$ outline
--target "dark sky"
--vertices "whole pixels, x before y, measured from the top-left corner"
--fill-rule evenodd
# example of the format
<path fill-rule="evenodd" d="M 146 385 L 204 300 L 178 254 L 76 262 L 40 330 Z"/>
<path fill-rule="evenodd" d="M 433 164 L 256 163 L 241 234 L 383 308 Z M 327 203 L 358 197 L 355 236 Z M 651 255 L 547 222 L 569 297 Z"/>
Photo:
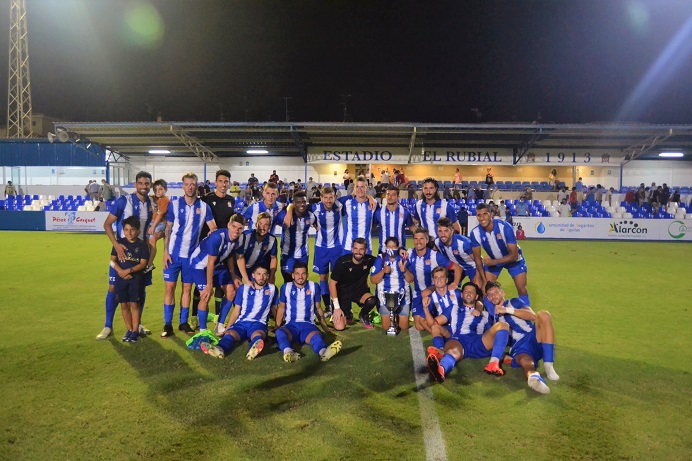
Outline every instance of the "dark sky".
<path fill-rule="evenodd" d="M 692 123 L 692 0 L 461 1 L 439 2 L 376 1 L 88 0 L 27 0 L 33 110 L 71 121 L 154 120 L 159 110 L 165 120 L 230 121 L 285 121 L 284 96 L 288 96 L 291 121 L 343 121 L 345 99 L 352 122 L 390 122 L 399 121 L 464 123 L 478 121 L 535 121 L 560 123 L 606 121 L 637 121 L 655 123 Z M 0 0 L 0 30 L 7 31 L 9 20 L 9 0 Z M 0 76 L 7 77 L 7 53 L 0 61 Z M 8 49 L 8 33 L 1 33 L 0 49 Z M 3 82 L 2 104 L 7 105 Z"/>

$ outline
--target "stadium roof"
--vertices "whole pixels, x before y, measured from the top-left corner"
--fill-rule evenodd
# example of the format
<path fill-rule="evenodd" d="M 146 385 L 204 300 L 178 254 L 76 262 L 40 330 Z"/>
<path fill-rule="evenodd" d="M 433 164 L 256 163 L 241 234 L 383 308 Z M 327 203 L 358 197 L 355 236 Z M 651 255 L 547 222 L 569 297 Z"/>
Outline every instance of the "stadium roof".
<path fill-rule="evenodd" d="M 511 148 L 522 154 L 531 149 L 609 149 L 625 153 L 625 160 L 658 158 L 658 152 L 672 150 L 685 153 L 685 159 L 692 159 L 692 125 L 606 124 L 546 124 L 508 123 L 468 124 L 377 123 L 270 122 L 244 123 L 210 122 L 56 122 L 56 132 L 65 131 L 71 139 L 96 143 L 122 156 L 147 156 L 152 149 L 171 151 L 166 157 L 185 157 L 196 156 L 207 161 L 219 158 L 245 156 L 248 149 L 263 149 L 268 151 L 267 156 L 300 156 L 306 161 L 311 147 L 390 148 L 405 148 L 412 152 L 424 146 L 489 149 Z"/>

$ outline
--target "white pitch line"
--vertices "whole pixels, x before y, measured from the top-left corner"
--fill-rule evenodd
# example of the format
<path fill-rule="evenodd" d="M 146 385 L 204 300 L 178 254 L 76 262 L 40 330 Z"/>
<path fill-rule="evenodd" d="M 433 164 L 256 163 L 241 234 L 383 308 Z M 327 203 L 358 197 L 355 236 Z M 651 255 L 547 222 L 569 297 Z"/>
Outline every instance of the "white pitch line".
<path fill-rule="evenodd" d="M 445 444 L 437 415 L 432 391 L 429 382 L 429 374 L 426 372 L 421 373 L 421 370 L 427 369 L 426 356 L 420 334 L 415 328 L 409 328 L 409 332 L 411 351 L 413 360 L 414 372 L 416 378 L 417 390 L 426 454 L 426 461 L 442 461 L 447 460 Z"/>

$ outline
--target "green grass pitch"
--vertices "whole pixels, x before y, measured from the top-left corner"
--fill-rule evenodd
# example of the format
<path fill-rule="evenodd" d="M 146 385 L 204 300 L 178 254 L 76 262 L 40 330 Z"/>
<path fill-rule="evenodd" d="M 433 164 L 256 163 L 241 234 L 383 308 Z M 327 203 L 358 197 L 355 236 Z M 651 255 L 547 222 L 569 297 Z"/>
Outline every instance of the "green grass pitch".
<path fill-rule="evenodd" d="M 1 460 L 266 459 L 295 460 L 426 459 L 426 454 L 408 333 L 389 339 L 380 330 L 366 331 L 357 325 L 338 335 L 345 347 L 332 361 L 322 364 L 309 348 L 303 348 L 304 360 L 286 365 L 274 345 L 252 362 L 246 362 L 244 345 L 222 361 L 185 349 L 183 335 L 161 341 L 163 285 L 160 268 L 155 271 L 155 285 L 149 290 L 143 321 L 154 333 L 137 344 L 122 344 L 123 320 L 116 314 L 116 339 L 100 342 L 93 340 L 102 327 L 110 246 L 104 235 L 0 232 L 0 252 L 3 256 L 0 352 Z M 599 459 L 692 460 L 692 378 L 691 373 L 692 245 L 681 243 L 527 241 L 521 244 L 529 266 L 529 290 L 534 310 L 550 310 L 556 330 L 556 369 L 562 380 L 551 384 L 552 393 L 543 397 L 530 390 L 517 369 L 500 379 L 483 373 L 484 361 L 463 361 L 442 386 L 431 384 L 448 459 Z M 509 297 L 516 291 L 505 273 L 501 278 Z"/>

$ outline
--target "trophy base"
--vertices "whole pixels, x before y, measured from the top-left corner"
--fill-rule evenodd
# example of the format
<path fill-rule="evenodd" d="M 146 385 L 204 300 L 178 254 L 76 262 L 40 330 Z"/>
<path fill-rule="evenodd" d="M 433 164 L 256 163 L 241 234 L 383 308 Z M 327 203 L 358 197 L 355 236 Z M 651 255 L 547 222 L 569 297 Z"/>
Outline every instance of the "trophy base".
<path fill-rule="evenodd" d="M 387 336 L 394 336 L 398 335 L 399 331 L 397 329 L 393 329 L 391 328 L 387 330 L 386 333 Z"/>

